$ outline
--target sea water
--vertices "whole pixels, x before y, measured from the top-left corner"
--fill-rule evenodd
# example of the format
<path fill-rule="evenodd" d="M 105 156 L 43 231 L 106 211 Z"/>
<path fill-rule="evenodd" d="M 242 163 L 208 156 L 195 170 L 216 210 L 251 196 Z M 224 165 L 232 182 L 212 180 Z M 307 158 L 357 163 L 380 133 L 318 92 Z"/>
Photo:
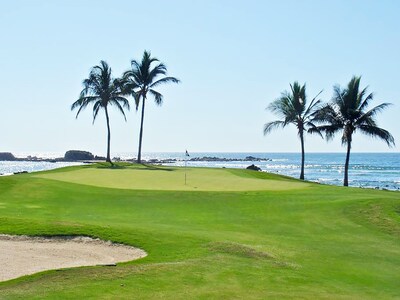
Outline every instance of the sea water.
<path fill-rule="evenodd" d="M 184 166 L 186 158 L 188 167 L 245 168 L 253 163 L 264 171 L 298 178 L 300 174 L 301 157 L 301 153 L 189 153 L 191 157 L 186 157 L 184 152 L 181 153 L 148 153 L 142 158 L 156 158 L 160 159 L 173 158 L 179 160 L 168 165 Z M 375 188 L 394 190 L 400 190 L 400 153 L 351 153 L 349 171 L 349 185 L 354 187 Z M 305 166 L 305 179 L 310 181 L 334 185 L 343 185 L 345 153 L 306 153 Z M 243 159 L 249 156 L 266 159 L 267 161 L 192 161 L 189 160 L 194 157 L 205 157 L 203 156 L 233 159 Z"/>
<path fill-rule="evenodd" d="M 0 175 L 10 175 L 19 172 L 34 172 L 38 171 L 49 170 L 63 167 L 76 165 L 80 165 L 83 163 L 71 162 L 57 162 L 35 161 L 0 161 Z"/>
<path fill-rule="evenodd" d="M 301 155 L 298 153 L 244 153 L 202 152 L 190 153 L 188 158 L 184 152 L 164 153 L 154 152 L 152 153 L 143 153 L 143 159 L 176 159 L 176 161 L 167 165 L 181 166 L 185 166 L 185 160 L 188 167 L 239 168 L 245 168 L 253 163 L 264 171 L 285 175 L 298 178 L 300 174 Z M 349 177 L 349 185 L 354 187 L 377 188 L 393 190 L 400 190 L 400 153 L 352 153 L 350 158 Z M 311 181 L 328 184 L 337 185 L 343 185 L 345 153 L 306 153 L 305 168 L 305 179 Z M 57 163 L 45 162 L 22 161 L 10 162 L 0 161 L 0 174 L 7 174 L 24 171 L 32 172 L 57 168 L 65 166 L 76 165 L 80 163 L 55 162 Z M 265 161 L 190 161 L 191 158 L 199 157 L 201 158 L 205 156 L 232 159 L 238 159 L 242 160 L 249 156 L 265 159 Z M 49 158 L 62 157 L 63 153 L 42 153 L 33 155 L 43 158 Z M 122 159 L 131 159 L 136 157 L 135 153 L 114 153 L 112 157 L 119 157 Z"/>

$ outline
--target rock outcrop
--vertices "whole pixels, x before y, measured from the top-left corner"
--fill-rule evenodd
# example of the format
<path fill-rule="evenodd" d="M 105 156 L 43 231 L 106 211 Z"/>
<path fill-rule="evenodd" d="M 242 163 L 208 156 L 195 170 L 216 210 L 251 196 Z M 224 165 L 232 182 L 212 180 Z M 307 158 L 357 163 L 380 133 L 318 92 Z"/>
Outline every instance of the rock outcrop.
<path fill-rule="evenodd" d="M 65 153 L 64 158 L 65 161 L 77 161 L 94 160 L 94 155 L 91 153 L 87 151 L 75 150 L 70 150 Z"/>
<path fill-rule="evenodd" d="M 0 152 L 0 161 L 15 161 L 16 159 L 12 153 L 8 152 Z"/>
<path fill-rule="evenodd" d="M 233 158 L 213 157 L 205 156 L 203 157 L 195 157 L 188 160 L 190 161 L 194 161 L 194 162 L 198 161 L 211 162 L 235 162 L 254 161 L 269 161 L 272 159 L 266 158 L 261 158 L 250 156 L 248 156 L 244 158 Z"/>
<path fill-rule="evenodd" d="M 253 164 L 249 166 L 245 169 L 257 171 L 261 171 L 261 167 L 260 169 L 259 167 L 254 165 L 255 164 Z"/>

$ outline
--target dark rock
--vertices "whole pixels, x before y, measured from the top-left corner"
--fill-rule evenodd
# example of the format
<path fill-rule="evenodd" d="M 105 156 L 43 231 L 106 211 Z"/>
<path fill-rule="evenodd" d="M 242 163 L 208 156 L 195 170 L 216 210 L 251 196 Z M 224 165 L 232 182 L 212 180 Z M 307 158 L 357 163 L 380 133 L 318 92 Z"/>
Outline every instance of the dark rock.
<path fill-rule="evenodd" d="M 259 160 L 261 159 L 252 156 L 248 156 L 244 159 L 248 161 L 254 161 Z"/>
<path fill-rule="evenodd" d="M 0 161 L 15 161 L 16 159 L 12 153 L 8 152 L 0 152 Z"/>
<path fill-rule="evenodd" d="M 67 161 L 74 161 L 89 160 L 93 160 L 94 158 L 93 154 L 89 152 L 85 151 L 75 150 L 70 150 L 65 153 L 64 158 Z"/>
<path fill-rule="evenodd" d="M 94 158 L 94 160 L 96 160 L 105 161 L 106 159 L 106 157 L 102 156 L 97 156 L 97 154 Z"/>
<path fill-rule="evenodd" d="M 42 160 L 37 158 L 39 157 L 34 156 L 30 156 L 29 154 L 26 158 L 27 161 L 35 161 Z"/>
<path fill-rule="evenodd" d="M 16 175 L 21 174 L 25 174 L 29 172 L 26 171 L 22 171 L 18 172 L 14 172 L 13 174 Z"/>
<path fill-rule="evenodd" d="M 251 165 L 246 168 L 246 169 L 250 170 L 261 171 L 261 167 L 260 169 L 259 167 L 254 165 L 254 164 Z"/>
<path fill-rule="evenodd" d="M 233 162 L 252 161 L 269 161 L 272 159 L 265 158 L 261 158 L 250 156 L 248 156 L 244 158 L 230 158 L 212 157 L 205 156 L 203 157 L 194 157 L 189 160 L 190 161 L 203 162 L 201 161 L 210 162 Z"/>

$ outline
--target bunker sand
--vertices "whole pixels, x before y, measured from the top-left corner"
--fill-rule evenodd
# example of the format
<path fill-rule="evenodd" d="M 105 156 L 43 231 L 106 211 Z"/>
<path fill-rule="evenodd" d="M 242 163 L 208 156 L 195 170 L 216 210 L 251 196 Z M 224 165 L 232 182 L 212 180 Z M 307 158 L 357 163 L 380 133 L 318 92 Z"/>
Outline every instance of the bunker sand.
<path fill-rule="evenodd" d="M 140 249 L 128 246 L 85 237 L 63 237 L 49 238 L 20 236 L 0 235 L 0 259 L 2 266 L 0 269 L 0 281 L 4 281 L 47 270 L 85 266 L 106 265 L 129 261 L 144 257 L 148 254 Z"/>

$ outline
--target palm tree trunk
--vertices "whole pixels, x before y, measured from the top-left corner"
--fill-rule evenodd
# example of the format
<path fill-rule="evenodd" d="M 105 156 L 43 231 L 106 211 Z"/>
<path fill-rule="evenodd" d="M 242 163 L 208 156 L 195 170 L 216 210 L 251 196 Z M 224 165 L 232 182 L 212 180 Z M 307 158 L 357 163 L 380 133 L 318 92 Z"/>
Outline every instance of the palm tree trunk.
<path fill-rule="evenodd" d="M 110 130 L 109 117 L 107 107 L 105 107 L 105 111 L 107 126 L 108 133 L 107 144 L 107 155 L 106 162 L 109 162 L 112 166 L 112 163 L 110 157 L 110 143 L 111 137 Z"/>
<path fill-rule="evenodd" d="M 141 163 L 141 155 L 142 145 L 143 127 L 144 120 L 145 102 L 146 98 L 144 97 L 143 96 L 142 108 L 141 119 L 141 123 L 139 139 L 139 144 L 138 155 L 137 162 L 140 163 Z"/>
<path fill-rule="evenodd" d="M 304 141 L 303 131 L 300 132 L 301 148 L 302 153 L 301 162 L 301 168 L 300 179 L 303 180 L 304 180 L 304 170 L 305 158 Z"/>
<path fill-rule="evenodd" d="M 344 182 L 344 186 L 348 186 L 348 172 L 350 156 L 351 144 L 351 137 L 347 142 L 347 150 L 345 166 Z"/>

